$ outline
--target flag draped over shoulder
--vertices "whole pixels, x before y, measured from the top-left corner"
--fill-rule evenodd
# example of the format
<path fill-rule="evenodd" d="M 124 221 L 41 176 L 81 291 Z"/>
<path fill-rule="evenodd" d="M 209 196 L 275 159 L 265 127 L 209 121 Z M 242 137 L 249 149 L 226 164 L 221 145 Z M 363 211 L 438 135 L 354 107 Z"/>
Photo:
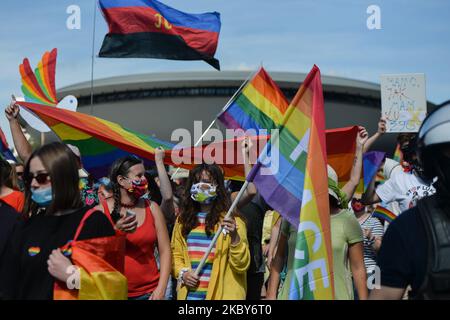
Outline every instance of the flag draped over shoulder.
<path fill-rule="evenodd" d="M 203 60 L 220 71 L 219 61 L 213 57 L 217 48 L 221 24 L 220 19 L 220 14 L 216 12 L 197 14 L 190 14 L 179 11 L 154 0 L 100 0 L 99 3 L 105 19 L 109 27 L 109 32 L 105 37 L 99 55 L 100 57 L 121 58 L 152 58 L 182 60 Z"/>
<path fill-rule="evenodd" d="M 253 181 L 261 194 L 269 204 L 293 224 L 298 226 L 298 233 L 296 245 L 293 282 L 290 284 L 289 299 L 333 299 L 333 283 L 330 220 L 328 200 L 328 185 L 324 110 L 323 95 L 319 68 L 315 65 L 308 75 L 291 103 L 279 128 L 278 134 L 273 134 L 269 142 L 248 177 L 249 181 Z"/>

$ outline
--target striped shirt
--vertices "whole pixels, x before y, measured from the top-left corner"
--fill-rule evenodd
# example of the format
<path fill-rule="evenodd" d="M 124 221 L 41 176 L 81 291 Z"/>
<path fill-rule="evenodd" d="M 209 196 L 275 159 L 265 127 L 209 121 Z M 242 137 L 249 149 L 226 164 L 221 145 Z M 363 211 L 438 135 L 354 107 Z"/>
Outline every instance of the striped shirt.
<path fill-rule="evenodd" d="M 199 264 L 214 236 L 214 232 L 208 237 L 205 231 L 205 223 L 206 213 L 201 212 L 197 214 L 198 220 L 198 225 L 189 234 L 187 238 L 188 253 L 191 261 L 191 266 L 192 270 L 195 270 Z M 213 248 L 206 261 L 206 262 L 199 275 L 199 284 L 197 288 L 193 290 L 189 290 L 187 297 L 187 300 L 205 300 L 206 298 L 214 258 L 215 248 Z"/>
<path fill-rule="evenodd" d="M 376 265 L 376 251 L 372 248 L 373 242 L 366 237 L 364 237 L 364 261 L 367 273 L 370 274 L 373 270 Z M 360 223 L 362 230 L 367 229 L 371 230 L 372 235 L 376 237 L 383 237 L 384 233 L 384 228 L 380 221 L 376 217 L 370 216 Z"/>

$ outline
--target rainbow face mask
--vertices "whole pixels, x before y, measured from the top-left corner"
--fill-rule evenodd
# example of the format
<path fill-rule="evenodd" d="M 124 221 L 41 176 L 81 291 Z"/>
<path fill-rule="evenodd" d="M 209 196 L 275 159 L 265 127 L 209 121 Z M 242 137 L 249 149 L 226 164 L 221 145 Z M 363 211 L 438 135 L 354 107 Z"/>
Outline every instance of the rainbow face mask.
<path fill-rule="evenodd" d="M 217 196 L 216 190 L 216 186 L 213 185 L 209 183 L 199 182 L 200 183 L 193 184 L 190 190 L 191 196 L 193 200 L 202 204 L 210 204 Z"/>

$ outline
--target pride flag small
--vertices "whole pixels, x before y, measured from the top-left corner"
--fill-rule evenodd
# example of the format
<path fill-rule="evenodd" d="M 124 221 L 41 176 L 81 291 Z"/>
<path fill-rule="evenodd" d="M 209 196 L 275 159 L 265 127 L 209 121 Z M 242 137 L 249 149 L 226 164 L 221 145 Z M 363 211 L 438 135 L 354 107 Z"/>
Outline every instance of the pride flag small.
<path fill-rule="evenodd" d="M 390 223 L 397 217 L 394 213 L 382 206 L 378 205 L 375 209 L 373 213 L 373 217 L 375 217 L 383 221 L 388 221 L 386 222 Z"/>

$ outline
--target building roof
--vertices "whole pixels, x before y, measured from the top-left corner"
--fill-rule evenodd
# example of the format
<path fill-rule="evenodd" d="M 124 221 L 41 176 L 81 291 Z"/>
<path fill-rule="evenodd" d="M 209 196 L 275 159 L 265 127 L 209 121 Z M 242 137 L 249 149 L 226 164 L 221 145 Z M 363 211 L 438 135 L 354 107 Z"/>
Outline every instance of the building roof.
<path fill-rule="evenodd" d="M 207 72 L 175 72 L 151 73 L 111 77 L 102 79 L 94 80 L 94 95 L 116 92 L 120 92 L 152 89 L 198 87 L 218 87 L 231 86 L 238 87 L 251 75 L 251 71 L 209 71 Z M 368 82 L 338 77 L 322 75 L 322 79 L 324 91 L 329 91 L 341 93 L 355 94 L 378 99 L 380 98 L 380 85 Z M 270 74 L 281 89 L 296 89 L 299 85 L 306 77 L 306 73 L 282 72 L 270 72 Z M 90 81 L 86 81 L 61 88 L 57 91 L 60 96 L 71 94 L 81 97 L 90 95 L 91 85 Z"/>

